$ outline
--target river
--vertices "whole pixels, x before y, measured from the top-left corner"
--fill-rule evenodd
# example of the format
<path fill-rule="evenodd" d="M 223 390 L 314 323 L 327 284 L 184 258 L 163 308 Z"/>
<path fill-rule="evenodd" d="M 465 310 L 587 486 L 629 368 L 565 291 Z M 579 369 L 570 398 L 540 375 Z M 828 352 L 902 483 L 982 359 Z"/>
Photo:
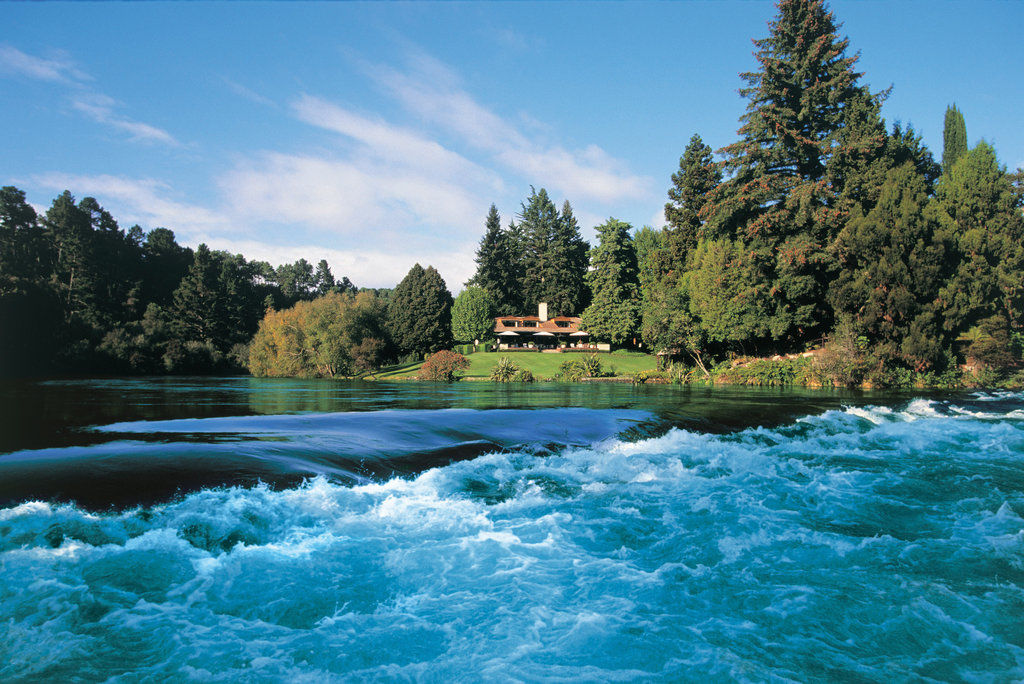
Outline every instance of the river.
<path fill-rule="evenodd" d="M 1014 681 L 1024 673 L 1024 393 L 938 395 L 626 385 L 363 383 L 242 378 L 119 378 L 0 383 L 0 681 L 182 680 L 307 681 L 366 679 L 443 681 L 830 680 Z"/>

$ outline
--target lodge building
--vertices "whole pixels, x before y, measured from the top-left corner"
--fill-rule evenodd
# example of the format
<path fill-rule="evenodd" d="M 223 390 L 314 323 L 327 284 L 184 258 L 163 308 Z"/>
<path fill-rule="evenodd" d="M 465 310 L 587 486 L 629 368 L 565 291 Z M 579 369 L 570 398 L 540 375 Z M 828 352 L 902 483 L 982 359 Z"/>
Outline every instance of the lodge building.
<path fill-rule="evenodd" d="M 605 351 L 607 346 L 592 343 L 588 332 L 580 330 L 581 321 L 580 317 L 558 316 L 548 318 L 548 308 L 546 303 L 539 303 L 537 316 L 506 316 L 496 317 L 494 332 L 498 342 L 498 349 L 513 351 Z"/>

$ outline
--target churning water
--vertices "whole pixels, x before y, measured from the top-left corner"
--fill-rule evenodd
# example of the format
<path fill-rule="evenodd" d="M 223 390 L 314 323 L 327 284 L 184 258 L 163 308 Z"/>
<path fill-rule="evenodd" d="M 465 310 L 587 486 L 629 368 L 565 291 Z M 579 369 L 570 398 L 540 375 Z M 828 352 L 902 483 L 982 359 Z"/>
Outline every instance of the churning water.
<path fill-rule="evenodd" d="M 985 394 L 951 400 L 917 399 L 831 409 L 764 427 L 709 432 L 670 426 L 651 408 L 428 409 L 171 419 L 109 423 L 82 431 L 81 444 L 16 450 L 0 457 L 0 476 L 25 488 L 64 471 L 130 490 L 146 469 L 178 484 L 178 494 L 116 507 L 14 499 L 0 513 L 0 680 L 257 680 L 318 681 L 336 679 L 491 680 L 925 680 L 1012 681 L 1024 677 L 1024 402 L 1022 394 Z M 271 484 L 236 486 L 202 484 L 229 467 Z"/>

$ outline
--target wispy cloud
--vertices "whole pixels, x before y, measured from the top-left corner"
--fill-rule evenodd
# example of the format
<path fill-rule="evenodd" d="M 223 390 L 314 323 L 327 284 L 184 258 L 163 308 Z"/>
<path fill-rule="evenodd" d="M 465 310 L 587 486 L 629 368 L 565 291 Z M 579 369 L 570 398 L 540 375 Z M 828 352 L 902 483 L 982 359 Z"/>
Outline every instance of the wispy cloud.
<path fill-rule="evenodd" d="M 271 107 L 278 107 L 277 103 L 253 90 L 226 77 L 222 77 L 221 80 L 230 91 L 237 95 L 255 103 Z"/>
<path fill-rule="evenodd" d="M 118 104 L 114 99 L 102 94 L 94 93 L 83 93 L 73 97 L 71 101 L 72 107 L 98 123 L 104 124 L 121 131 L 128 133 L 131 139 L 139 141 L 158 142 L 176 146 L 180 144 L 176 139 L 163 129 L 118 115 L 115 110 Z"/>
<path fill-rule="evenodd" d="M 65 86 L 72 109 L 99 123 L 127 134 L 132 141 L 155 142 L 176 146 L 181 144 L 169 133 L 163 129 L 125 116 L 116 112 L 121 105 L 111 97 L 93 89 L 90 84 L 92 77 L 76 67 L 70 59 L 64 56 L 53 58 L 41 58 L 27 54 L 9 45 L 0 45 L 0 73 L 8 73 Z"/>
<path fill-rule="evenodd" d="M 641 199 L 651 196 L 652 180 L 630 172 L 625 163 L 613 158 L 595 144 L 575 150 L 533 139 L 512 122 L 488 109 L 458 85 L 458 77 L 441 63 L 427 55 L 417 54 L 411 58 L 412 68 L 406 73 L 387 66 L 369 66 L 370 73 L 400 102 L 420 117 L 453 133 L 475 148 L 491 155 L 492 159 L 536 184 L 557 190 L 568 196 L 608 203 L 629 199 Z"/>
<path fill-rule="evenodd" d="M 191 236 L 203 233 L 232 231 L 234 222 L 222 213 L 192 204 L 171 199 L 174 190 L 166 183 L 152 179 L 135 179 L 109 175 L 79 175 L 60 173 L 51 173 L 34 176 L 30 179 L 33 185 L 57 192 L 67 189 L 79 197 L 94 196 L 112 213 L 122 226 L 138 223 L 148 230 L 157 227 L 167 227 L 184 236 Z"/>
<path fill-rule="evenodd" d="M 90 80 L 89 76 L 75 67 L 69 59 L 62 55 L 56 57 L 46 58 L 36 57 L 25 53 L 9 45 L 0 45 L 0 71 L 19 75 L 39 80 L 64 83 L 76 83 Z"/>

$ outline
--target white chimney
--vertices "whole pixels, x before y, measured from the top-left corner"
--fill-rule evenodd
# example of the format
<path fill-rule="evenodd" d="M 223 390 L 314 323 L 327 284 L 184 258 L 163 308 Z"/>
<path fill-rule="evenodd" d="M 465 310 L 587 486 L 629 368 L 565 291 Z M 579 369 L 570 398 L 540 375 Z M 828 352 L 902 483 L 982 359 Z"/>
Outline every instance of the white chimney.
<path fill-rule="evenodd" d="M 541 322 L 544 322 L 548 320 L 548 307 L 547 303 L 538 303 L 538 316 Z"/>

